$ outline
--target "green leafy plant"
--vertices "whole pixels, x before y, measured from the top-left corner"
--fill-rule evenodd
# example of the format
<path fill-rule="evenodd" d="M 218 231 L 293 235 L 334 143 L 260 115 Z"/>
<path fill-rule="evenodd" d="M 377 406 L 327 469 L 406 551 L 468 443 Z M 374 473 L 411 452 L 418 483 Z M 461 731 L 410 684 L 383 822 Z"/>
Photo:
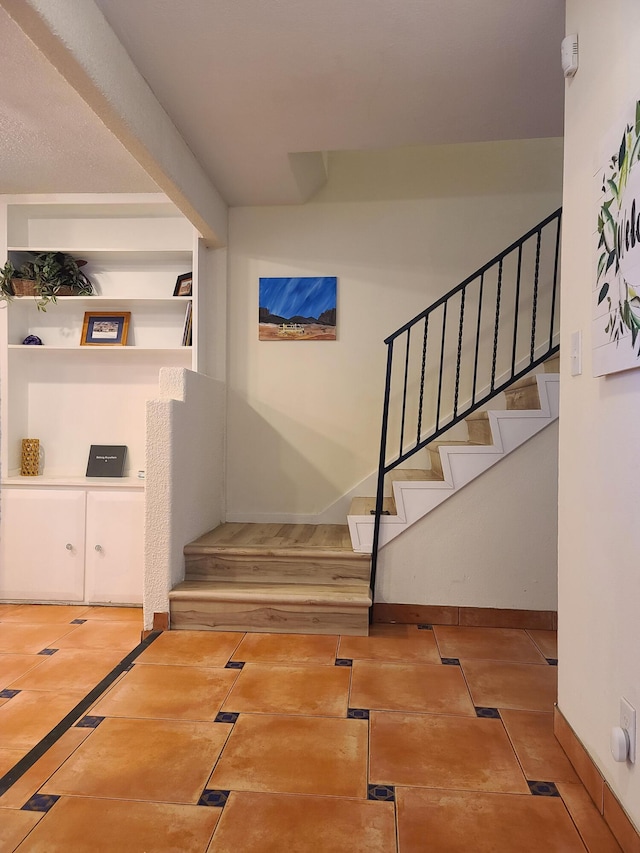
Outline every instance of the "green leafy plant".
<path fill-rule="evenodd" d="M 0 271 L 0 300 L 10 301 L 16 296 L 13 280 L 18 279 L 33 281 L 38 310 L 45 311 L 49 302 L 55 303 L 59 295 L 89 295 L 93 293 L 93 285 L 81 268 L 84 263 L 63 252 L 42 252 L 35 254 L 32 260 L 25 262 L 17 270 L 9 259 Z"/>

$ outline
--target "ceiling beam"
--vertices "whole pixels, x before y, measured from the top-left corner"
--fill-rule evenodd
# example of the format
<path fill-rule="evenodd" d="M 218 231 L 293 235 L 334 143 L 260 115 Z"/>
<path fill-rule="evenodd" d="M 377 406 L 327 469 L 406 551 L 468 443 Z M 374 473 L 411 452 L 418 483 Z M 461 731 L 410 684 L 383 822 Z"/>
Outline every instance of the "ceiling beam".
<path fill-rule="evenodd" d="M 227 205 L 138 70 L 93 0 L 0 0 L 0 4 L 42 53 L 77 92 L 160 188 L 199 231 L 209 246 L 218 247 L 227 244 Z"/>

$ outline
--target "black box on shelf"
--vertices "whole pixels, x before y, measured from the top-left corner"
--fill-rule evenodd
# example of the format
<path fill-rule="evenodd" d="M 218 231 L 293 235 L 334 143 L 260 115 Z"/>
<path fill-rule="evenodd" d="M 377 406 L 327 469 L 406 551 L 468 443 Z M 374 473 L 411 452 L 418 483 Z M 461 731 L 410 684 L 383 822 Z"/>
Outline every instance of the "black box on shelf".
<path fill-rule="evenodd" d="M 87 477 L 123 477 L 124 473 L 127 450 L 127 446 L 121 445 L 114 446 L 98 445 L 91 445 L 90 450 L 86 474 Z"/>

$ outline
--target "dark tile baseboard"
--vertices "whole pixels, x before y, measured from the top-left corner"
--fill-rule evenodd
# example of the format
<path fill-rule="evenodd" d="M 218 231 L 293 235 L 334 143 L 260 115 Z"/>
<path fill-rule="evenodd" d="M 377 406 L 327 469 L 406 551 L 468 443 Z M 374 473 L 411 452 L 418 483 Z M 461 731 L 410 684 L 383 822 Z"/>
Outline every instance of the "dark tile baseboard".
<path fill-rule="evenodd" d="M 373 623 L 382 623 L 457 625 L 471 627 L 493 627 L 550 630 L 557 630 L 557 613 L 553 611 L 526 610 L 405 604 L 373 603 Z"/>
<path fill-rule="evenodd" d="M 626 853 L 640 853 L 640 835 L 583 745 L 557 706 L 554 707 L 554 731 L 556 738 L 563 749 L 589 795 L 622 849 Z"/>

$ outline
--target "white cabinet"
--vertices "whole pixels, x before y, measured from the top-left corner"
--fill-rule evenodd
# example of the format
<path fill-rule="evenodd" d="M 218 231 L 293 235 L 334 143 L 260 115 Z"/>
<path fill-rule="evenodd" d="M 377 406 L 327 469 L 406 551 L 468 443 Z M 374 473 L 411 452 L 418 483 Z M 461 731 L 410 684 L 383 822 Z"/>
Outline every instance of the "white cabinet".
<path fill-rule="evenodd" d="M 142 600 L 143 584 L 143 548 L 144 494 L 140 491 L 60 489 L 10 487 L 3 490 L 0 508 L 2 523 L 0 538 L 0 599 L 40 601 L 83 601 L 93 603 L 139 604 Z"/>
<path fill-rule="evenodd" d="M 85 599 L 90 603 L 141 603 L 143 590 L 144 494 L 135 492 L 89 491 L 87 497 Z"/>
<path fill-rule="evenodd" d="M 0 501 L 2 525 L 0 536 L 0 597 L 11 600 L 43 600 L 82 601 L 84 597 L 85 521 L 85 492 L 75 490 L 3 489 Z"/>

